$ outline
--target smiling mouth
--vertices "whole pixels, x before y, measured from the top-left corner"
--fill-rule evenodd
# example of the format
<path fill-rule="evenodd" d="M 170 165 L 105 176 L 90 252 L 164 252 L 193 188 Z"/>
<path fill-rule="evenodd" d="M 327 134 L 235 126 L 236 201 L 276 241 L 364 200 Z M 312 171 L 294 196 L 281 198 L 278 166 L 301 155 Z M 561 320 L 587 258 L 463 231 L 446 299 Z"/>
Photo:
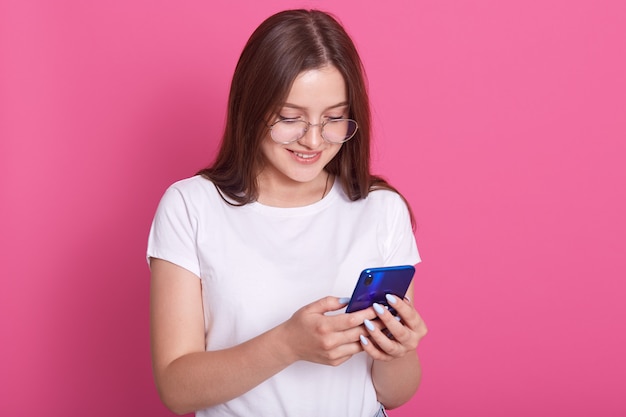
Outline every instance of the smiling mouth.
<path fill-rule="evenodd" d="M 311 159 L 320 154 L 318 153 L 310 154 L 306 154 L 293 151 L 292 151 L 294 154 L 296 156 L 303 159 Z"/>

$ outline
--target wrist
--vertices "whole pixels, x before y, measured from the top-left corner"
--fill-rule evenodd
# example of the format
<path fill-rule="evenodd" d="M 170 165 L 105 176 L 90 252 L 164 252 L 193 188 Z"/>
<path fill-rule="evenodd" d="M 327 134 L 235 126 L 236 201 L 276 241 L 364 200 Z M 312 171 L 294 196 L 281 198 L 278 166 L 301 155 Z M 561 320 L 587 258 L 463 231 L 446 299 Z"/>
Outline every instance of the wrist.
<path fill-rule="evenodd" d="M 270 330 L 267 334 L 269 342 L 269 347 L 270 353 L 281 366 L 286 367 L 294 363 L 299 360 L 299 358 L 290 342 L 291 338 L 286 323 L 283 323 Z"/>

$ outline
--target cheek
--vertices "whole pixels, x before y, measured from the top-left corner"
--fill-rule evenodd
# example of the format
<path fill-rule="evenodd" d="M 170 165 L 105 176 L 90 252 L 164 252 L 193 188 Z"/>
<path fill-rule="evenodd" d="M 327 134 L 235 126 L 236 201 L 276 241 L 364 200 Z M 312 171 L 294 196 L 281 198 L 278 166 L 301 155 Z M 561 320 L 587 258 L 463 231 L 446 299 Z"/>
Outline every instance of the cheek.
<path fill-rule="evenodd" d="M 334 147 L 333 149 L 329 149 L 329 156 L 328 160 L 329 162 L 335 158 L 337 156 L 341 149 L 343 145 L 342 144 L 340 145 L 334 145 Z"/>
<path fill-rule="evenodd" d="M 261 144 L 260 151 L 265 160 L 270 160 L 275 158 L 279 156 L 284 151 L 283 146 L 274 142 L 270 138 L 265 138 Z"/>

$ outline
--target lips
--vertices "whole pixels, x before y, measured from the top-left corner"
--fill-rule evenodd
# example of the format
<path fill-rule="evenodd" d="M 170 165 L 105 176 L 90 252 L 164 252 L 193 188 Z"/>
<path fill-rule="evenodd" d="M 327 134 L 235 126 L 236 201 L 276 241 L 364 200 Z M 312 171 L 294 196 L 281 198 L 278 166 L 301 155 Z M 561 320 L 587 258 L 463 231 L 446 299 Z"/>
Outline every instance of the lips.
<path fill-rule="evenodd" d="M 301 163 L 312 163 L 317 161 L 320 157 L 322 153 L 320 152 L 309 153 L 293 151 L 291 149 L 289 152 L 292 154 L 295 160 Z"/>

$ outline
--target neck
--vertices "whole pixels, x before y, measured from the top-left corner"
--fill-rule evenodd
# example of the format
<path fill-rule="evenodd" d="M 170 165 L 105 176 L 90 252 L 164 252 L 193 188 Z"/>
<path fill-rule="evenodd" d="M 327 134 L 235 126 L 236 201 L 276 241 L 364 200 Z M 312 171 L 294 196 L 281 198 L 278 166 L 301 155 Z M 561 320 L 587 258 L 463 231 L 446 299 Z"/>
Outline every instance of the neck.
<path fill-rule="evenodd" d="M 333 176 L 323 170 L 316 179 L 307 183 L 301 183 L 293 181 L 281 181 L 275 178 L 259 178 L 259 195 L 258 202 L 265 205 L 277 207 L 300 207 L 313 204 L 323 199 L 332 187 Z"/>

